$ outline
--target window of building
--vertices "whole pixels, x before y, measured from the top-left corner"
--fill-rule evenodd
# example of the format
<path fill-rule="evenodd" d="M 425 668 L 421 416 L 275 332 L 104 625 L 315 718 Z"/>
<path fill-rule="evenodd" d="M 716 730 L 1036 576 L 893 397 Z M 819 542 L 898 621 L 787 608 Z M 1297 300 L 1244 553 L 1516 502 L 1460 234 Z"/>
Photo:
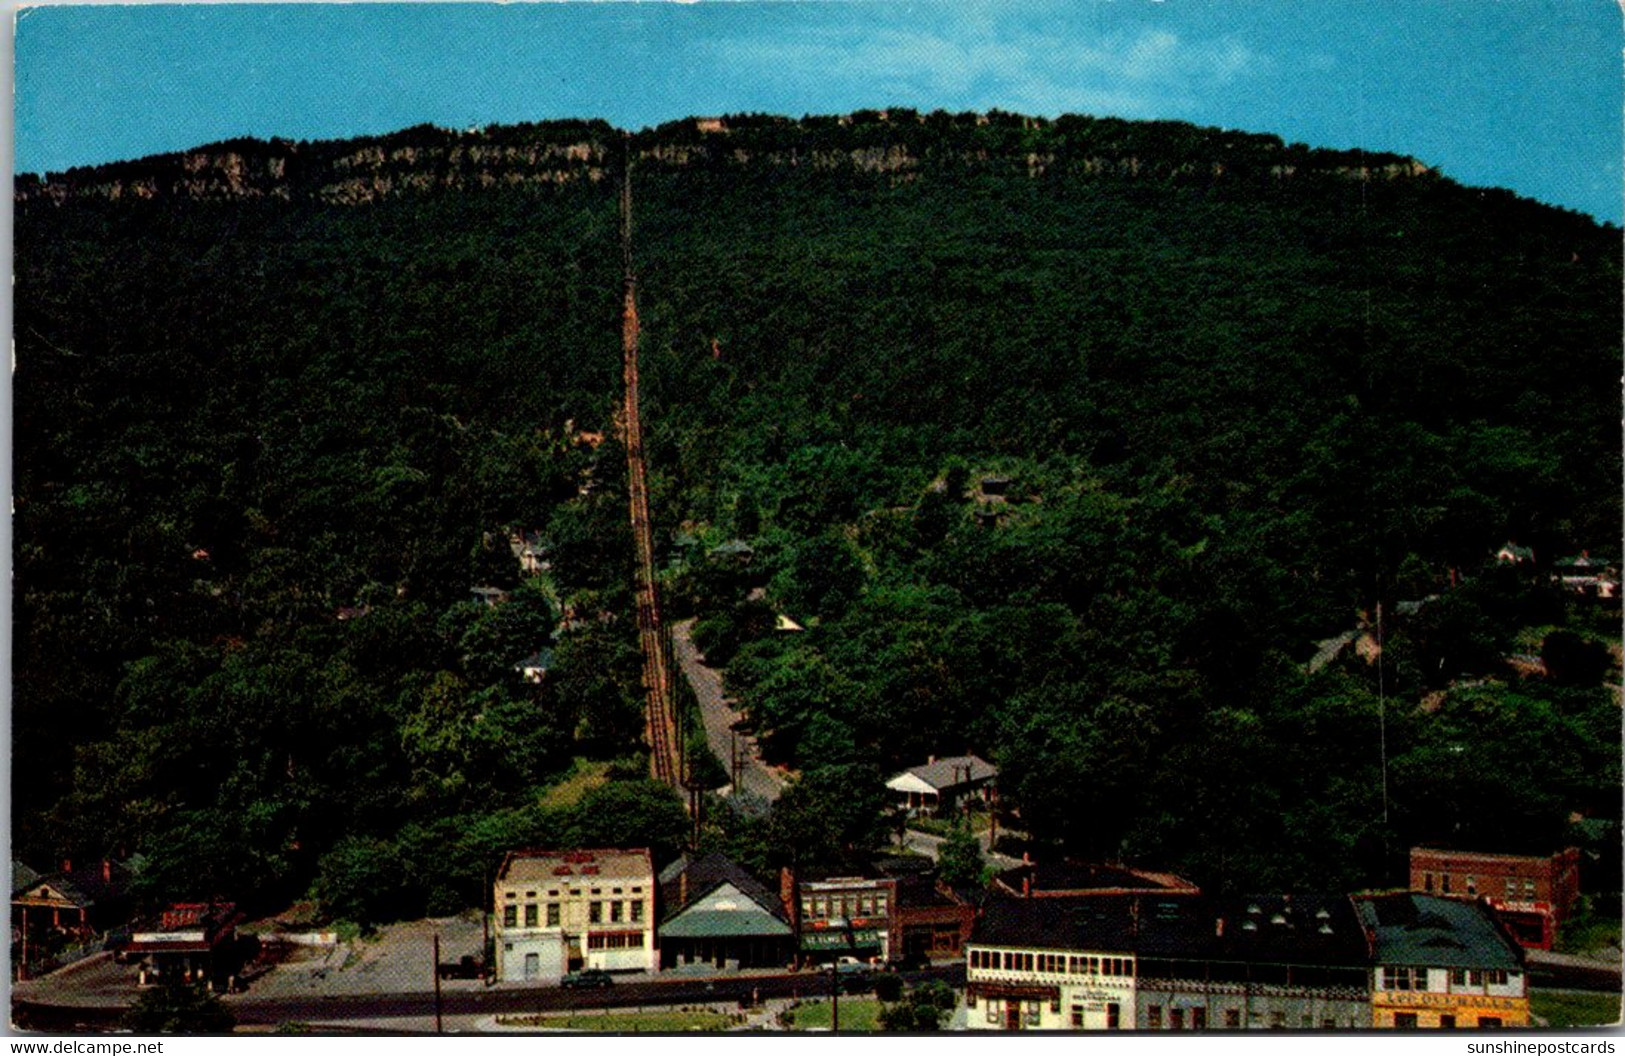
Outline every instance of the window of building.
<path fill-rule="evenodd" d="M 631 894 L 641 894 L 643 889 L 639 886 L 635 886 L 631 888 Z"/>
<path fill-rule="evenodd" d="M 1467 973 L 1465 969 L 1456 968 L 1450 970 L 1450 984 L 1452 988 L 1464 988 L 1467 984 Z"/>
<path fill-rule="evenodd" d="M 986 1008 L 985 1019 L 988 1024 L 997 1024 L 999 1021 L 998 1009 L 999 1001 L 990 998 L 986 1003 Z"/>
<path fill-rule="evenodd" d="M 1383 977 L 1383 989 L 1403 991 L 1426 989 L 1425 969 L 1415 969 L 1408 967 L 1384 967 L 1382 971 Z"/>
<path fill-rule="evenodd" d="M 1534 879 L 1525 879 L 1523 882 L 1523 889 L 1526 900 L 1533 900 L 1536 895 L 1536 883 Z"/>
<path fill-rule="evenodd" d="M 1418 1025 L 1418 1017 L 1416 1013 L 1395 1013 L 1393 1026 L 1397 1029 L 1416 1029 Z"/>
<path fill-rule="evenodd" d="M 1478 1028 L 1499 1028 L 1503 1025 L 1501 1017 L 1490 1017 L 1480 1016 L 1477 1022 Z"/>
<path fill-rule="evenodd" d="M 1505 894 L 1508 899 L 1516 899 L 1519 893 L 1520 885 L 1518 880 L 1514 878 L 1507 878 L 1505 881 Z"/>
<path fill-rule="evenodd" d="M 1240 1029 L 1241 1025 L 1241 1014 L 1239 1009 L 1230 1008 L 1225 1011 L 1225 1025 L 1226 1029 Z"/>
<path fill-rule="evenodd" d="M 548 898 L 557 898 L 559 893 L 557 889 L 556 889 L 548 891 Z"/>
<path fill-rule="evenodd" d="M 505 898 L 509 900 L 513 900 L 517 898 L 517 893 L 513 891 L 509 891 L 505 893 Z"/>
<path fill-rule="evenodd" d="M 630 920 L 634 923 L 639 923 L 643 922 L 644 904 L 642 900 L 638 900 L 630 903 Z"/>
<path fill-rule="evenodd" d="M 1450 894 L 1452 889 L 1451 880 L 1451 875 L 1445 872 L 1441 877 L 1441 894 Z"/>
<path fill-rule="evenodd" d="M 1485 981 L 1490 985 L 1502 986 L 1508 984 L 1508 973 L 1504 970 L 1491 969 L 1484 972 Z"/>
<path fill-rule="evenodd" d="M 1073 1004 L 1070 1009 L 1070 1022 L 1072 1027 L 1081 1029 L 1084 1025 L 1084 1006 Z"/>
<path fill-rule="evenodd" d="M 1482 988 L 1484 980 L 1484 973 L 1479 970 L 1470 970 L 1468 976 L 1469 986 L 1473 988 Z"/>
<path fill-rule="evenodd" d="M 550 927 L 557 927 L 560 923 L 561 908 L 559 903 L 555 902 L 547 904 L 546 917 L 546 924 Z"/>
<path fill-rule="evenodd" d="M 1035 955 L 1026 953 L 1023 957 L 1023 970 L 1027 972 L 1031 972 L 1035 970 L 1034 964 L 1035 960 Z"/>
<path fill-rule="evenodd" d="M 1015 966 L 1015 954 L 1009 951 L 1004 951 L 1002 957 L 1002 969 L 1008 971 L 1014 970 Z"/>
<path fill-rule="evenodd" d="M 1451 1014 L 1441 1014 L 1439 1018 L 1439 1027 L 1442 1029 L 1454 1029 L 1457 1024 L 1455 1015 Z"/>
<path fill-rule="evenodd" d="M 1184 1009 L 1175 1007 L 1169 1010 L 1169 1029 L 1174 1030 L 1184 1030 Z"/>
<path fill-rule="evenodd" d="M 1107 1029 L 1118 1029 L 1120 1026 L 1120 1005 L 1117 1003 L 1108 1003 L 1107 1008 Z"/>
<path fill-rule="evenodd" d="M 513 948 L 513 943 L 509 942 L 504 942 L 503 947 L 505 952 L 512 952 Z"/>
<path fill-rule="evenodd" d="M 1477 895 L 1477 890 L 1476 877 L 1470 873 L 1465 879 L 1466 890 L 1469 895 Z"/>
<path fill-rule="evenodd" d="M 503 927 L 516 927 L 518 920 L 518 905 L 507 905 L 503 907 Z"/>
<path fill-rule="evenodd" d="M 570 889 L 570 895 L 573 897 L 579 897 L 582 893 L 582 889 Z"/>
<path fill-rule="evenodd" d="M 1434 876 L 1430 871 L 1424 874 L 1424 891 L 1427 893 L 1432 893 L 1434 889 Z"/>
<path fill-rule="evenodd" d="M 524 896 L 528 899 L 534 899 L 536 896 L 536 892 L 532 890 L 533 891 L 526 891 Z"/>
<path fill-rule="evenodd" d="M 619 895 L 623 893 L 623 889 L 619 887 L 614 887 L 616 888 L 612 888 L 611 893 L 615 895 Z"/>
<path fill-rule="evenodd" d="M 591 888 L 591 894 L 595 896 L 601 894 L 601 888 Z"/>
<path fill-rule="evenodd" d="M 614 900 L 609 903 L 610 907 L 610 921 L 613 923 L 618 923 L 622 921 L 623 909 L 623 903 L 619 900 Z"/>
<path fill-rule="evenodd" d="M 886 915 L 888 900 L 886 894 L 877 894 L 875 900 L 875 913 L 878 915 Z"/>
<path fill-rule="evenodd" d="M 533 927 L 537 926 L 539 913 L 537 903 L 527 903 L 524 907 L 524 921 L 526 927 Z"/>
<path fill-rule="evenodd" d="M 1034 1027 L 1041 1025 L 1041 1003 L 1034 1001 L 1024 1002 L 1024 1025 Z"/>
<path fill-rule="evenodd" d="M 1057 996 L 1053 997 L 1050 1002 L 1050 1011 L 1054 1013 L 1059 1013 L 1061 1009 L 1060 999 L 1057 993 Z"/>
<path fill-rule="evenodd" d="M 1191 1009 L 1191 1025 L 1193 1030 L 1205 1030 L 1207 1026 L 1206 1016 L 1207 1008 L 1199 1006 Z"/>
<path fill-rule="evenodd" d="M 1163 1024 L 1163 1010 L 1161 1005 L 1157 1004 L 1150 1004 L 1147 1008 L 1147 1025 L 1149 1029 L 1161 1029 Z"/>
<path fill-rule="evenodd" d="M 977 998 L 973 989 L 967 990 L 966 1001 L 966 1005 L 968 1009 L 975 1009 L 977 1006 Z"/>
<path fill-rule="evenodd" d="M 598 901 L 589 902 L 589 923 L 602 923 L 602 915 L 603 903 Z"/>
<path fill-rule="evenodd" d="M 1272 1011 L 1270 1018 L 1270 1029 L 1285 1029 L 1286 1025 L 1286 1017 L 1284 1011 Z"/>

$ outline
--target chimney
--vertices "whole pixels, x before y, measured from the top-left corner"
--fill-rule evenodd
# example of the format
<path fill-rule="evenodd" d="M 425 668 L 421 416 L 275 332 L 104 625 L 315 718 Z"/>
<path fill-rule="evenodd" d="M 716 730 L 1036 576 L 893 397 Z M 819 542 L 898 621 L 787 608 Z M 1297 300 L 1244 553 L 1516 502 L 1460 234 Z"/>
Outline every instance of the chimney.
<path fill-rule="evenodd" d="M 102 871 L 102 879 L 104 883 L 111 883 L 111 860 L 104 858 L 101 863 Z"/>
<path fill-rule="evenodd" d="M 689 900 L 689 873 L 686 868 L 680 873 L 679 880 L 679 889 L 678 906 L 683 907 L 687 905 Z"/>

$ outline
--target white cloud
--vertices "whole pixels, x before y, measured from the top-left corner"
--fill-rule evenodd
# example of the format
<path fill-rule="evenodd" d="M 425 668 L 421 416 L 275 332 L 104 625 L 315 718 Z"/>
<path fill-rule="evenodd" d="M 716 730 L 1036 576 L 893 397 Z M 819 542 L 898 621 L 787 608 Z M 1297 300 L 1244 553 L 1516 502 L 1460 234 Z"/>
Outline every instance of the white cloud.
<path fill-rule="evenodd" d="M 984 108 L 1003 107 L 1040 113 L 1071 111 L 1109 112 L 1135 116 L 1173 116 L 1192 108 L 1207 92 L 1259 74 L 1268 59 L 1234 39 L 1189 40 L 1160 27 L 1140 27 L 1066 36 L 1040 25 L 1012 25 L 973 11 L 931 26 L 823 27 L 772 40 L 752 38 L 712 43 L 716 67 L 782 94 L 808 98 L 806 108 L 817 110 L 821 98 L 869 97 L 877 104 Z"/>

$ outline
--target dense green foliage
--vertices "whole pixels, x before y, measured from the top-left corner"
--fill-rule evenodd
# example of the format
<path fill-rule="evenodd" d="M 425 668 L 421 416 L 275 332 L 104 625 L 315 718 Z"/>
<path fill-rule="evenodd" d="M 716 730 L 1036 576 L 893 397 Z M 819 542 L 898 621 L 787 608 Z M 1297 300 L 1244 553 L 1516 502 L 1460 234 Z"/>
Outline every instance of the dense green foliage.
<path fill-rule="evenodd" d="M 974 750 L 1001 765 L 1001 795 L 1039 842 L 1183 870 L 1206 886 L 1335 887 L 1387 882 L 1411 841 L 1549 848 L 1574 814 L 1618 822 L 1619 706 L 1604 682 L 1616 620 L 1487 559 L 1509 537 L 1550 558 L 1619 540 L 1618 231 L 1499 191 L 1469 191 L 1398 157 L 1325 152 L 1176 124 L 896 114 L 833 119 L 733 118 L 722 135 L 681 124 L 633 136 L 646 441 L 668 599 L 746 705 L 770 756 L 802 773 L 769 818 L 721 816 L 711 837 L 756 869 L 857 857 L 885 839 L 883 776 L 930 755 Z M 179 156 L 18 185 L 13 832 L 23 857 L 141 849 L 153 896 L 225 894 L 270 901 L 312 888 L 332 912 L 365 921 L 471 904 L 501 851 L 521 844 L 635 842 L 674 852 L 685 830 L 676 797 L 620 779 L 569 808 L 542 803 L 575 758 L 620 759 L 621 779 L 643 772 L 623 460 L 610 423 L 619 388 L 618 136 L 582 123 L 459 134 L 422 129 L 353 144 L 224 144 L 256 173 L 248 183 L 192 186 Z M 1345 656 L 1309 675 L 1315 641 L 1375 622 L 1382 605 L 1383 663 Z M 541 531 L 552 569 L 522 583 L 509 531 Z M 1551 676 L 1514 681 L 1502 663 L 1538 627 Z M 533 686 L 511 665 L 547 643 L 562 618 L 553 671 Z M 478 583 L 515 591 L 494 609 L 467 600 Z M 748 564 L 709 551 L 732 537 L 753 544 Z M 104 190 L 149 180 L 153 198 Z M 1397 602 L 1440 596 L 1401 617 Z M 775 633 L 778 612 L 807 630 Z"/>

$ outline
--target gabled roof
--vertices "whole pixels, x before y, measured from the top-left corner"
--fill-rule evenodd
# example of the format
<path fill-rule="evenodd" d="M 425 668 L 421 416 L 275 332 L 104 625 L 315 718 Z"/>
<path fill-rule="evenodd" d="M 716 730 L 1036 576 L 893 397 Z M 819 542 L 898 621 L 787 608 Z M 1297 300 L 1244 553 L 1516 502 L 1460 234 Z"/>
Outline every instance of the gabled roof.
<path fill-rule="evenodd" d="M 1518 948 L 1476 902 L 1406 892 L 1357 898 L 1355 903 L 1363 925 L 1373 936 L 1375 958 L 1380 964 L 1480 969 L 1519 969 L 1522 963 Z"/>
<path fill-rule="evenodd" d="M 18 859 L 12 859 L 12 891 L 14 895 L 31 886 L 40 878 L 40 874 Z"/>
<path fill-rule="evenodd" d="M 88 908 L 99 903 L 114 903 L 126 898 L 138 862 L 135 858 L 124 862 L 109 862 L 95 861 L 86 866 L 69 871 L 35 875 L 32 881 L 21 886 L 14 886 L 13 898 L 24 897 L 33 892 L 49 889 L 53 897 L 73 906 Z M 14 862 L 14 882 L 17 875 L 16 867 L 22 863 Z"/>
<path fill-rule="evenodd" d="M 779 921 L 787 921 L 778 896 L 739 866 L 724 856 L 713 852 L 696 858 L 685 854 L 662 870 L 659 880 L 664 919 L 671 920 L 718 889 L 727 886 Z M 683 900 L 683 876 L 687 873 L 687 900 Z"/>
<path fill-rule="evenodd" d="M 886 787 L 899 791 L 920 792 L 940 792 L 996 778 L 998 772 L 996 767 L 974 755 L 963 755 L 937 759 L 922 766 L 913 767 L 889 780 Z"/>

